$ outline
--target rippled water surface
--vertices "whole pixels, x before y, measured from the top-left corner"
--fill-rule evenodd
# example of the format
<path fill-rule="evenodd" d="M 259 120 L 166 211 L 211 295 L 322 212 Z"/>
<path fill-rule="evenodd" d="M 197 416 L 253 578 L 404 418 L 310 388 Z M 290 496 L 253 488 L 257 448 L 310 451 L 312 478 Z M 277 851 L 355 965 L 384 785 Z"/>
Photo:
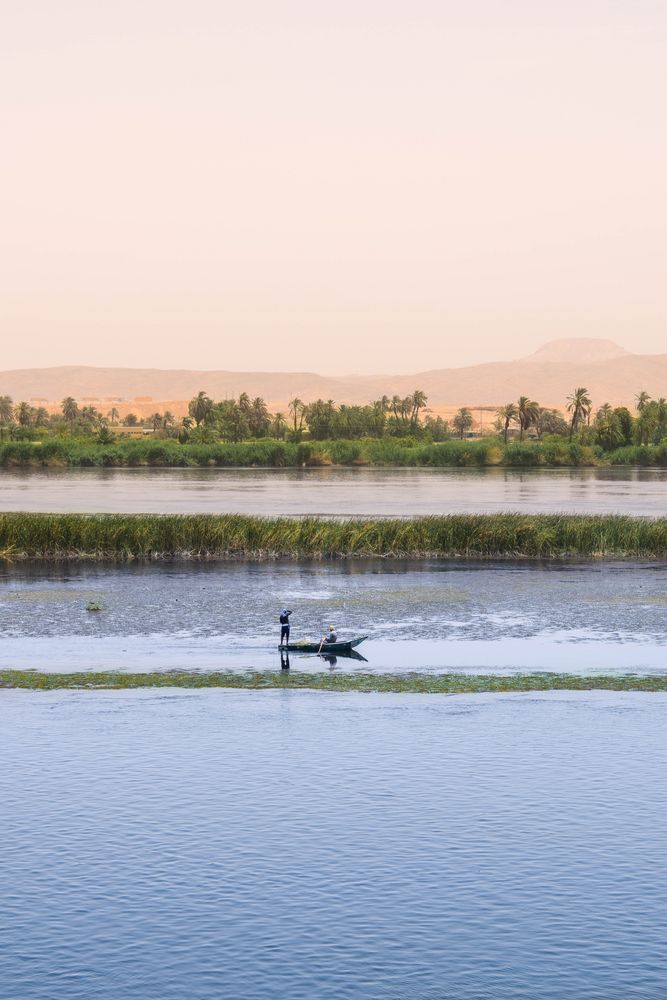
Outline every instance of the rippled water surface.
<path fill-rule="evenodd" d="M 289 692 L 2 692 L 3 758 L 0 776 L 2 867 L 0 926 L 0 993 L 4 1000 L 266 1000 L 453 998 L 457 1000 L 557 1000 L 657 998 L 665 997 L 667 902 L 666 834 L 667 697 L 655 694 L 611 693 L 455 697 L 342 695 Z"/>
<path fill-rule="evenodd" d="M 369 635 L 360 649 L 368 663 L 338 657 L 335 670 L 407 671 L 497 671 L 548 670 L 582 672 L 664 672 L 667 653 L 667 567 L 664 563 L 518 562 L 396 562 L 379 560 L 347 563 L 89 565 L 14 565 L 0 572 L 0 666 L 58 670 L 266 669 L 279 668 L 277 612 L 285 604 L 294 610 L 292 639 L 319 639 L 332 623 L 342 637 Z M 332 665 L 315 656 L 291 656 L 290 666 L 298 670 L 330 669 Z M 100 602 L 104 610 L 93 614 L 85 610 L 89 600 Z"/>
<path fill-rule="evenodd" d="M 0 470 L 0 510 L 146 512 L 241 512 L 260 515 L 322 514 L 335 516 L 366 515 L 404 516 L 436 513 L 514 510 L 529 512 L 618 512 L 648 516 L 667 515 L 667 470 L 640 470 L 631 468 L 520 470 L 494 468 L 475 470 L 449 469 L 328 469 L 298 470 L 144 469 Z"/>

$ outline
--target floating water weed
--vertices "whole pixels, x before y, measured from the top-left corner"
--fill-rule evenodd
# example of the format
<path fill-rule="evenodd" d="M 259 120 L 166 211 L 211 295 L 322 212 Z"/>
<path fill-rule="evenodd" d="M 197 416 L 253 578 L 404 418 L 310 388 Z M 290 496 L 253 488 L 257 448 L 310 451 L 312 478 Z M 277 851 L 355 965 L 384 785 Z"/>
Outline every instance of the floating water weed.
<path fill-rule="evenodd" d="M 418 674 L 306 673 L 290 671 L 233 673 L 218 672 L 212 673 L 177 672 L 151 673 L 92 672 L 63 674 L 5 670 L 0 672 L 0 687 L 37 690 L 76 689 L 194 688 L 275 689 L 314 690 L 334 692 L 444 694 L 500 693 L 560 690 L 598 690 L 667 692 L 667 675 L 636 676 L 632 675 L 586 676 L 558 673 L 547 673 L 516 675 Z"/>

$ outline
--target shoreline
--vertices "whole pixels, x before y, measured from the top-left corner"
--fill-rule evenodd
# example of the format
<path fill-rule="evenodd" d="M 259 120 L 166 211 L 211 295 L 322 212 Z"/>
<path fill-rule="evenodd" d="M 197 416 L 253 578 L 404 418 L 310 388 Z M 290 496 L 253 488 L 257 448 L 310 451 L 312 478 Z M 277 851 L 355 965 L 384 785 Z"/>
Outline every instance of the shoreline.
<path fill-rule="evenodd" d="M 554 673 L 539 673 L 510 675 L 418 674 L 308 673 L 285 671 L 246 672 L 242 673 L 220 672 L 195 673 L 182 671 L 159 673 L 122 673 L 117 671 L 62 673 L 48 673 L 26 670 L 0 670 L 0 698 L 2 690 L 28 690 L 37 691 L 70 690 L 86 691 L 152 688 L 208 689 L 217 688 L 256 690 L 303 690 L 337 692 L 379 693 L 456 694 L 591 690 L 667 692 L 667 675 L 581 675 Z"/>
<path fill-rule="evenodd" d="M 330 439 L 290 441 L 264 438 L 239 441 L 216 441 L 208 444 L 180 443 L 171 438 L 117 439 L 104 443 L 88 438 L 71 437 L 26 441 L 0 441 L 0 467 L 7 469 L 72 468 L 327 468 L 497 468 L 516 469 L 637 467 L 642 468 L 667 468 L 667 441 L 651 444 L 625 444 L 607 451 L 595 443 L 577 438 L 547 436 L 539 440 L 510 440 L 506 443 L 498 437 L 433 441 L 419 437 L 384 437 L 379 438 Z"/>

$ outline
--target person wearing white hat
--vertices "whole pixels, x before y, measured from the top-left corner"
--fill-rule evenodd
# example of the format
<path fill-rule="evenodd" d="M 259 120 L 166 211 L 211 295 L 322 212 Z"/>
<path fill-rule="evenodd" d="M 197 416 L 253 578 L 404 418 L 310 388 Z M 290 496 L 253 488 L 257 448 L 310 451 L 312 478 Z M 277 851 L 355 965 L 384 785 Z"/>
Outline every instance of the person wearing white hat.
<path fill-rule="evenodd" d="M 326 646 L 327 644 L 336 643 L 337 641 L 337 634 L 335 630 L 333 625 L 329 625 L 329 634 L 323 638 L 323 645 Z"/>

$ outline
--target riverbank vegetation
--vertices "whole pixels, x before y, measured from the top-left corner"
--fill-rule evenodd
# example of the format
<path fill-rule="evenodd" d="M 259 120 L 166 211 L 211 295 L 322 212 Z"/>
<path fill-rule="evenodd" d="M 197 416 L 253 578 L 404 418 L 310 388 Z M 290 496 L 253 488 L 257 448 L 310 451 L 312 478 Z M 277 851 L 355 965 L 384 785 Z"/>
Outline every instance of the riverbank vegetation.
<path fill-rule="evenodd" d="M 614 515 L 534 515 L 513 513 L 433 516 L 407 519 L 384 519 L 264 518 L 234 515 L 51 514 L 19 512 L 0 514 L 0 559 L 49 559 L 144 560 L 174 558 L 199 559 L 287 559 L 424 558 L 495 558 L 622 557 L 667 558 L 667 518 L 637 518 Z"/>
<path fill-rule="evenodd" d="M 404 398 L 386 396 L 366 406 L 351 406 L 320 400 L 307 404 L 293 398 L 287 414 L 270 414 L 264 401 L 245 396 L 215 403 L 202 391 L 189 403 L 189 414 L 178 422 L 171 413 L 155 413 L 140 427 L 138 417 L 127 413 L 121 426 L 117 408 L 104 415 L 90 405 L 80 408 L 72 396 L 63 400 L 59 414 L 0 397 L 0 466 L 197 467 L 293 467 L 334 465 L 558 467 L 596 465 L 634 465 L 667 467 L 667 401 L 638 394 L 635 413 L 604 403 L 595 414 L 588 391 L 582 386 L 569 395 L 563 412 L 542 407 L 525 395 L 486 416 L 493 422 L 484 429 L 482 408 L 477 424 L 470 409 L 462 406 L 450 423 L 428 411 L 426 395 L 419 390 Z"/>
<path fill-rule="evenodd" d="M 415 439 L 380 439 L 340 440 L 332 442 L 256 440 L 247 442 L 181 445 L 173 440 L 120 440 L 105 444 L 77 438 L 50 439 L 43 442 L 11 441 L 0 443 L 0 468 L 57 468 L 61 467 L 104 468 L 312 468 L 332 466 L 364 467 L 465 468 L 505 467 L 510 468 L 546 468 L 632 466 L 667 468 L 667 441 L 658 445 L 631 445 L 608 452 L 575 439 L 549 437 L 539 441 L 511 441 L 506 445 L 496 438 L 428 443 Z"/>
<path fill-rule="evenodd" d="M 564 673 L 546 673 L 507 675 L 425 674 L 379 674 L 327 672 L 311 673 L 289 670 L 238 673 L 224 672 L 209 673 L 201 672 L 129 673 L 114 672 L 46 673 L 31 671 L 0 670 L 0 688 L 21 689 L 45 691 L 66 689 L 81 690 L 160 688 L 209 689 L 218 688 L 260 690 L 308 690 L 334 692 L 438 694 L 449 695 L 456 694 L 594 690 L 667 692 L 667 675 L 603 675 L 581 676 Z"/>

